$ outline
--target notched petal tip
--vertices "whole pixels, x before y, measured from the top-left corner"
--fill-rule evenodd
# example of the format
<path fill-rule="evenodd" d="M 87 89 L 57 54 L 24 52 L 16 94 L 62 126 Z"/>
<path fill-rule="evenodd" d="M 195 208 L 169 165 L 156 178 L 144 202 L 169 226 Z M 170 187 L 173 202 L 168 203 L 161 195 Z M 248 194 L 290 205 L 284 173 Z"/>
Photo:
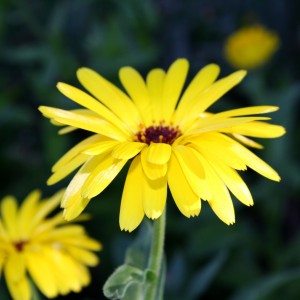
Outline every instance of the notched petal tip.
<path fill-rule="evenodd" d="M 162 212 L 161 210 L 156 211 L 154 210 L 150 211 L 152 212 L 145 211 L 146 216 L 150 219 L 153 220 L 157 219 L 161 216 Z"/>
<path fill-rule="evenodd" d="M 122 228 L 120 224 L 120 227 L 121 231 L 124 231 L 130 233 L 136 228 L 128 228 L 123 226 Z"/>

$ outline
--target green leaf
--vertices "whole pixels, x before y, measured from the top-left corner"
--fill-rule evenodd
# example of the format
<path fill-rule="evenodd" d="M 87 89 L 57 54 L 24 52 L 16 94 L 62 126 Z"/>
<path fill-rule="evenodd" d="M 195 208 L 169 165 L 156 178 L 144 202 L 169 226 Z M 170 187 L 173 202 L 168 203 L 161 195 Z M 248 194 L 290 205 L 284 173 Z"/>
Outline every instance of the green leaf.
<path fill-rule="evenodd" d="M 121 298 L 125 300 L 140 299 L 140 297 L 144 291 L 145 284 L 152 284 L 157 281 L 156 275 L 150 270 L 146 269 L 148 261 L 148 257 L 151 245 L 152 229 L 150 222 L 144 221 L 136 238 L 130 247 L 127 249 L 125 257 L 125 264 L 117 268 L 113 274 L 108 279 L 103 287 L 104 295 L 111 299 L 119 299 Z"/>
<path fill-rule="evenodd" d="M 297 269 L 286 271 L 271 275 L 262 279 L 260 279 L 238 292 L 229 299 L 231 300 L 261 300 L 266 298 L 266 296 L 275 291 L 277 288 L 294 280 L 300 280 L 300 268 Z"/>
<path fill-rule="evenodd" d="M 145 220 L 140 228 L 138 235 L 135 240 L 129 248 L 127 249 L 125 257 L 125 262 L 126 264 L 134 266 L 141 269 L 145 269 L 147 266 L 149 253 L 151 244 L 152 234 L 152 229 L 151 225 L 149 221 Z"/>
<path fill-rule="evenodd" d="M 116 269 L 113 273 L 108 279 L 104 285 L 103 290 L 105 296 L 110 299 L 123 299 L 129 287 L 135 284 L 143 284 L 144 278 L 144 273 L 141 269 L 125 264 Z"/>

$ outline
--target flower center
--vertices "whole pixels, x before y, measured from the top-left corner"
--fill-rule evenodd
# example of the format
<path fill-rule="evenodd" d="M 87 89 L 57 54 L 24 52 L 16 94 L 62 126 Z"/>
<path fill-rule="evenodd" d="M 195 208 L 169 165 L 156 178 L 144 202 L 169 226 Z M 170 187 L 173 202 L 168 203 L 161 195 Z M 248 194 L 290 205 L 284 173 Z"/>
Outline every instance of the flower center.
<path fill-rule="evenodd" d="M 14 242 L 14 246 L 17 251 L 20 252 L 22 251 L 24 247 L 27 242 L 28 241 L 17 241 L 19 242 Z"/>
<path fill-rule="evenodd" d="M 154 125 L 147 127 L 147 128 L 142 125 L 140 126 L 141 128 L 139 132 L 135 135 L 134 140 L 140 142 L 146 143 L 150 146 L 150 143 L 163 143 L 170 144 L 170 145 L 181 135 L 181 131 L 180 131 L 178 126 L 174 127 L 172 125 L 166 126 L 162 120 L 159 125 L 154 124 Z"/>

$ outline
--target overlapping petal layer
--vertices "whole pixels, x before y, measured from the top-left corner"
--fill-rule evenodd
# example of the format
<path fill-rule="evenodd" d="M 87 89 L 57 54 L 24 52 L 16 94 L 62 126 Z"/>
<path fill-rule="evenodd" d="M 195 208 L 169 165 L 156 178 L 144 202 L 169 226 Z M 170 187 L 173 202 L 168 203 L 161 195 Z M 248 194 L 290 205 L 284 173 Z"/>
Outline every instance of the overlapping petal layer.
<path fill-rule="evenodd" d="M 50 218 L 46 218 L 58 205 L 61 200 L 63 191 L 57 193 L 50 198 L 40 201 L 40 192 L 36 190 L 29 194 L 19 208 L 16 199 L 11 196 L 5 197 L 1 202 L 0 233 L 0 272 L 3 268 L 6 282 L 13 300 L 28 300 L 32 299 L 29 276 L 46 297 L 51 298 L 57 297 L 60 294 L 64 295 L 72 291 L 77 293 L 85 286 L 89 284 L 90 278 L 88 267 L 97 265 L 99 262 L 98 257 L 91 251 L 97 251 L 101 249 L 101 244 L 92 238 L 88 237 L 81 225 L 66 224 L 61 212 Z"/>
<path fill-rule="evenodd" d="M 65 218 L 72 219 L 79 215 L 91 199 L 101 193 L 118 174 L 127 161 L 132 160 L 127 176 L 122 196 L 119 222 L 121 229 L 131 231 L 139 225 L 145 215 L 152 219 L 158 218 L 164 209 L 166 201 L 168 186 L 179 210 L 187 217 L 195 216 L 200 213 L 202 200 L 206 200 L 218 217 L 227 224 L 232 224 L 235 220 L 234 210 L 230 192 L 245 205 L 252 205 L 253 201 L 249 189 L 238 172 L 249 168 L 272 180 L 279 181 L 280 177 L 271 167 L 244 146 L 260 148 L 263 146 L 250 138 L 274 138 L 283 135 L 285 131 L 283 127 L 267 123 L 271 119 L 260 115 L 276 111 L 279 108 L 272 106 L 258 106 L 234 109 L 214 114 L 206 110 L 245 77 L 246 71 L 240 70 L 222 79 L 216 80 L 220 70 L 217 65 L 211 64 L 200 70 L 187 88 L 183 91 L 189 65 L 187 59 L 177 59 L 167 71 L 158 68 L 150 71 L 146 76 L 146 80 L 133 68 L 125 67 L 120 70 L 119 76 L 127 94 L 90 69 L 80 68 L 77 74 L 80 82 L 95 98 L 67 84 L 59 83 L 58 87 L 61 92 L 72 100 L 83 106 L 85 110 L 74 110 L 70 112 L 44 106 L 39 109 L 58 126 L 66 125 L 65 133 L 79 127 L 94 134 L 77 145 L 63 156 L 53 167 L 53 174 L 47 183 L 53 184 L 81 166 L 66 190 L 62 202 Z"/>

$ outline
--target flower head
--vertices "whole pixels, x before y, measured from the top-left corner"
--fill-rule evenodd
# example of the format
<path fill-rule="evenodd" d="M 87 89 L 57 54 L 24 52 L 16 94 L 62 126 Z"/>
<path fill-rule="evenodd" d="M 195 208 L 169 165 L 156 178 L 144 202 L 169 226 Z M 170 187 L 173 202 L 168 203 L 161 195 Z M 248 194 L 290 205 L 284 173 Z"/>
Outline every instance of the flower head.
<path fill-rule="evenodd" d="M 78 292 L 91 281 L 88 266 L 94 266 L 98 264 L 98 257 L 91 251 L 97 251 L 101 249 L 101 244 L 95 240 L 87 236 L 82 226 L 73 224 L 66 224 L 61 212 L 52 217 L 46 218 L 58 205 L 61 199 L 62 192 L 59 192 L 50 198 L 39 202 L 40 194 L 37 190 L 29 194 L 20 207 L 18 207 L 17 200 L 10 195 L 1 200 L 0 235 L 0 276 L 3 269 L 7 285 L 13 299 L 16 300 L 27 300 L 32 299 L 29 278 L 30 277 L 44 295 L 51 298 L 71 292 Z"/>
<path fill-rule="evenodd" d="M 271 168 L 243 145 L 262 147 L 248 137 L 275 138 L 285 133 L 281 126 L 267 124 L 268 117 L 256 116 L 261 114 L 276 111 L 277 107 L 269 106 L 251 107 L 231 110 L 214 114 L 205 111 L 224 94 L 244 78 L 246 71 L 239 71 L 215 82 L 219 72 L 219 67 L 213 63 L 200 70 L 182 95 L 182 92 L 188 70 L 188 61 L 184 59 L 177 59 L 166 72 L 161 69 L 154 69 L 149 72 L 145 81 L 135 69 L 128 67 L 121 68 L 119 75 L 127 94 L 122 91 L 94 71 L 84 68 L 78 70 L 77 75 L 80 82 L 93 96 L 65 83 L 58 83 L 58 88 L 63 94 L 84 107 L 84 109 L 69 111 L 43 106 L 38 109 L 56 125 L 68 125 L 61 132 L 67 132 L 77 127 L 89 131 L 94 134 L 79 143 L 63 156 L 53 167 L 54 174 L 49 178 L 48 183 L 52 184 L 60 180 L 80 166 L 81 167 L 70 183 L 63 197 L 62 203 L 65 218 L 69 220 L 79 215 L 91 199 L 102 192 L 112 181 L 127 162 L 132 159 L 125 183 L 121 203 L 119 222 L 121 229 L 132 231 L 139 225 L 145 215 L 152 219 L 159 218 L 165 207 L 168 186 L 178 208 L 186 217 L 197 216 L 200 212 L 202 199 L 207 201 L 219 218 L 227 224 L 235 222 L 234 210 L 229 190 L 245 205 L 252 205 L 253 201 L 249 190 L 237 171 L 249 167 L 271 180 L 280 181 L 279 175 Z"/>
<path fill-rule="evenodd" d="M 266 63 L 271 57 L 278 48 L 279 44 L 279 38 L 277 34 L 273 32 L 269 31 L 262 26 L 258 25 L 253 26 L 249 26 L 242 28 L 235 32 L 226 39 L 224 50 L 226 59 L 233 67 L 238 68 L 254 69 Z"/>

